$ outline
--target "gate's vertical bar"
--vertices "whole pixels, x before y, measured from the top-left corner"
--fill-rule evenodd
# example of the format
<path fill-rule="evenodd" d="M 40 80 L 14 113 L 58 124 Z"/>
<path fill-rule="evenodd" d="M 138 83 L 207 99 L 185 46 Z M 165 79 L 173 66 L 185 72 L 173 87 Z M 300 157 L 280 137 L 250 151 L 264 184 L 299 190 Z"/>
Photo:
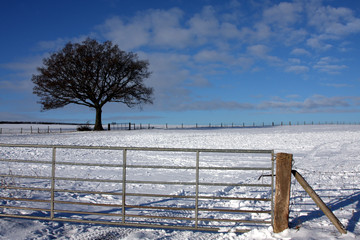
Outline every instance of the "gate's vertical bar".
<path fill-rule="evenodd" d="M 127 151 L 125 148 L 123 151 L 123 165 L 122 188 L 122 223 L 126 223 L 125 222 L 126 209 L 125 211 L 126 203 L 125 205 L 126 198 L 126 162 L 127 154 L 126 156 Z"/>
<path fill-rule="evenodd" d="M 272 165 L 271 170 L 271 225 L 274 226 L 274 172 L 275 162 L 275 158 L 274 151 L 272 151 L 271 156 Z"/>
<path fill-rule="evenodd" d="M 50 214 L 51 214 L 50 218 L 53 219 L 54 217 L 54 204 L 55 198 L 54 200 L 55 184 L 55 171 L 56 153 L 56 149 L 54 146 L 52 153 L 52 164 L 51 181 L 51 210 Z"/>
<path fill-rule="evenodd" d="M 199 151 L 197 151 L 196 154 L 196 186 L 195 190 L 196 194 L 195 199 L 195 228 L 199 227 L 198 226 L 198 206 L 199 190 Z"/>

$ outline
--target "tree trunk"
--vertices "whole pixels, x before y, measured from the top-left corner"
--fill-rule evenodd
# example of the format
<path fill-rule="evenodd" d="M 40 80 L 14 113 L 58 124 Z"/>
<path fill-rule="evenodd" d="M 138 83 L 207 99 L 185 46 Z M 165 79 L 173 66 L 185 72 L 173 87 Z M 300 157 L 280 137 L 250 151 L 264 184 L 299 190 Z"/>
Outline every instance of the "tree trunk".
<path fill-rule="evenodd" d="M 102 119 L 101 121 L 102 115 L 102 111 L 101 107 L 97 107 L 99 108 L 96 108 L 96 117 L 94 129 L 95 131 L 99 131 L 104 130 L 102 124 Z"/>

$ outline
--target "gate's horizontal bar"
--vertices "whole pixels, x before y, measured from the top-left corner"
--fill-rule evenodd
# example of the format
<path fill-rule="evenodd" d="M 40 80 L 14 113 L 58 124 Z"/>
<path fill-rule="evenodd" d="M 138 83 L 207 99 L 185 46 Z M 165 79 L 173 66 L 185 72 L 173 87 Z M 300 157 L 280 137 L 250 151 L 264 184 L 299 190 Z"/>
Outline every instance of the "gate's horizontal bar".
<path fill-rule="evenodd" d="M 0 188 L 5 189 L 23 190 L 27 190 L 40 191 L 51 191 L 51 188 L 35 188 L 25 187 L 9 186 L 0 186 Z"/>
<path fill-rule="evenodd" d="M 248 167 L 199 167 L 200 170 L 241 170 L 248 171 L 257 170 L 255 171 L 262 170 L 272 170 L 272 168 L 264 168 Z"/>
<path fill-rule="evenodd" d="M 197 167 L 192 167 L 176 166 L 169 166 L 153 165 L 127 165 L 126 168 L 143 168 L 147 169 L 145 168 L 154 169 L 180 169 L 191 170 L 195 170 L 196 168 Z"/>
<path fill-rule="evenodd" d="M 272 154 L 274 150 L 262 150 L 240 149 L 209 149 L 187 148 L 158 148 L 136 147 L 126 147 L 104 146 L 85 146 L 63 145 L 48 145 L 16 144 L 6 144 L 0 143 L 0 147 L 16 147 L 39 148 L 57 148 L 80 149 L 87 149 L 110 150 L 125 150 L 148 151 L 161 151 L 184 152 L 208 152 L 231 153 L 255 153 Z"/>
<path fill-rule="evenodd" d="M 123 167 L 123 164 L 112 164 L 96 163 L 86 163 L 70 162 L 66 162 L 56 161 L 56 165 L 63 165 L 80 166 L 90 166 L 107 167 L 113 167 L 115 168 L 119 167 Z"/>
<path fill-rule="evenodd" d="M 25 175 L 21 175 L 5 174 L 0 174 L 0 177 L 4 177 L 17 178 L 24 178 L 39 179 L 45 179 L 50 180 L 51 178 L 52 177 L 39 176 Z"/>
<path fill-rule="evenodd" d="M 80 178 L 74 178 L 60 177 L 56 177 L 53 179 L 57 180 L 74 181 L 92 182 L 100 182 L 117 183 L 122 183 L 122 180 L 103 179 L 96 179 Z"/>
<path fill-rule="evenodd" d="M 207 218 L 198 218 L 199 221 L 206 221 L 227 222 L 249 223 L 256 224 L 270 224 L 271 222 L 272 221 L 259 220 L 255 220 L 233 219 L 229 219 Z M 192 221 L 196 220 L 195 218 L 179 217 L 161 216 L 147 215 L 143 215 L 127 214 L 124 216 L 128 217 L 139 218 L 154 218 L 158 219 L 179 220 Z M 120 214 L 112 213 L 92 212 L 80 211 L 62 210 L 54 209 L 54 212 L 63 213 L 68 213 L 79 214 L 90 215 L 111 216 L 116 216 L 120 217 L 122 216 L 121 212 Z M 0 206 L 0 208 L 18 209 L 20 210 L 39 211 L 43 211 L 50 212 L 50 209 L 36 208 L 21 207 L 11 206 Z"/>
<path fill-rule="evenodd" d="M 36 208 L 23 207 L 13 206 L 4 205 L 3 207 L 1 204 L 0 208 L 18 209 L 21 210 L 37 211 L 45 211 L 49 212 L 51 211 L 50 209 Z"/>
<path fill-rule="evenodd" d="M 154 194 L 132 193 L 128 193 L 125 195 L 129 196 L 150 197 L 172 198 L 196 199 L 196 196 L 186 195 L 176 195 Z M 250 198 L 232 197 L 210 196 L 205 196 L 199 195 L 198 198 L 201 199 L 208 199 L 229 200 L 254 201 L 271 201 L 271 199 L 265 198 Z M 72 190 L 58 189 L 53 190 L 56 192 L 75 193 L 97 194 L 110 195 L 116 195 L 120 196 L 123 194 L 120 192 L 112 192 L 90 191 Z M 44 191 L 51 191 L 51 189 L 49 188 L 36 188 L 18 187 L 4 186 L 0 186 L 0 188 L 7 189 L 23 190 Z"/>
<path fill-rule="evenodd" d="M 260 168 L 252 167 L 199 167 L 200 170 L 239 170 L 250 171 L 255 170 L 255 171 L 259 170 L 263 170 L 265 171 L 270 170 L 273 168 L 258 167 Z M 138 168 L 159 169 L 177 169 L 194 170 L 197 168 L 195 167 L 173 166 L 150 165 L 127 165 L 126 168 Z M 56 162 L 57 165 L 61 165 L 82 166 L 88 166 L 109 167 L 117 167 L 122 168 L 124 164 L 113 164 L 91 163 L 86 163 L 66 162 Z M 27 160 L 5 159 L 0 159 L 1 162 L 6 162 L 27 163 L 31 163 L 48 164 L 52 164 L 52 162 L 48 161 L 41 161 Z"/>
<path fill-rule="evenodd" d="M 191 208 L 181 207 L 177 208 L 173 207 L 169 207 L 153 206 L 149 206 L 133 205 L 126 205 L 127 210 L 128 208 L 137 209 L 148 209 L 165 210 L 173 210 L 177 211 L 175 210 L 188 211 L 195 211 L 195 208 Z"/>
<path fill-rule="evenodd" d="M 271 213 L 271 211 L 259 210 L 240 210 L 230 209 L 226 209 L 220 208 L 222 209 L 214 208 L 210 209 L 204 208 L 198 208 L 199 211 L 205 211 L 210 212 L 208 211 L 219 212 L 225 212 L 244 213 Z M 176 210 L 195 211 L 195 208 L 180 208 L 168 207 L 154 206 L 150 206 L 132 205 L 126 205 L 126 208 L 141 209 L 147 209 L 166 210 Z"/>
<path fill-rule="evenodd" d="M 207 221 L 212 222 L 210 221 L 223 222 L 234 222 L 241 223 L 258 224 L 271 224 L 271 221 L 259 220 L 252 220 L 234 219 L 228 219 L 210 218 L 198 218 L 199 221 Z"/>
<path fill-rule="evenodd" d="M 194 185 L 197 183 L 193 182 L 175 182 L 157 181 L 143 181 L 131 180 L 127 180 L 126 183 L 131 184 L 154 184 L 173 185 Z M 271 187 L 271 184 L 240 184 L 222 183 L 211 183 L 201 182 L 197 185 L 212 186 L 237 186 L 256 187 Z"/>
<path fill-rule="evenodd" d="M 16 159 L 0 159 L 0 162 L 9 162 L 24 163 L 35 163 L 48 164 L 52 164 L 51 161 L 34 160 Z"/>
<path fill-rule="evenodd" d="M 210 186 L 236 186 L 243 187 L 241 186 L 250 187 L 271 187 L 271 184 L 238 184 L 222 183 L 199 183 L 199 185 Z"/>
<path fill-rule="evenodd" d="M 263 168 L 249 167 L 199 167 L 199 170 L 242 170 L 246 171 L 257 170 L 267 170 L 269 171 L 273 169 L 271 168 L 267 168 L 261 167 Z M 197 167 L 192 167 L 174 166 L 168 166 L 150 165 L 127 165 L 126 168 L 140 168 L 159 169 L 184 169 L 195 170 L 196 168 Z"/>
<path fill-rule="evenodd" d="M 110 213 L 94 212 L 79 211 L 63 210 L 54 209 L 54 212 L 63 213 L 71 213 L 76 214 L 93 215 L 110 216 L 117 216 L 122 217 L 122 214 Z"/>
<path fill-rule="evenodd" d="M 122 180 L 101 179 L 96 179 L 80 178 L 76 178 L 58 177 L 53 178 L 56 180 L 75 181 L 95 182 L 107 182 L 118 183 L 122 183 Z M 4 177 L 19 178 L 24 178 L 41 179 L 45 179 L 49 180 L 53 179 L 51 177 L 39 176 L 21 175 L 14 175 L 4 174 L 0 174 L 0 177 Z"/>
<path fill-rule="evenodd" d="M 26 219 L 47 220 L 59 221 L 68 222 L 82 223 L 95 224 L 114 225 L 116 226 L 135 227 L 153 228 L 166 229 L 184 230 L 199 231 L 204 231 L 219 232 L 221 228 L 199 227 L 184 226 L 166 225 L 150 224 L 128 223 L 117 222 L 103 221 L 81 220 L 78 219 L 60 218 L 41 217 L 33 216 L 20 215 L 4 214 L 0 214 L 0 216 L 7 217 L 22 218 Z M 244 233 L 249 231 L 252 229 L 235 229 L 235 233 Z M 234 228 L 230 229 L 228 230 L 232 232 L 233 232 Z"/>
<path fill-rule="evenodd" d="M 213 208 L 211 209 L 199 208 L 199 211 L 209 211 L 214 212 L 212 211 L 217 212 L 226 212 L 243 213 L 271 213 L 271 210 L 268 211 L 264 210 L 237 210 L 233 209 Z"/>
<path fill-rule="evenodd" d="M 265 198 L 249 198 L 233 197 L 225 197 L 209 196 L 201 196 L 201 195 L 197 198 L 202 199 L 210 199 L 227 200 L 233 200 L 250 201 L 271 201 L 271 199 Z"/>
<path fill-rule="evenodd" d="M 174 182 L 158 181 L 143 181 L 131 180 L 127 180 L 126 183 L 129 184 L 156 184 L 173 185 L 194 185 L 197 183 L 193 182 Z"/>
<path fill-rule="evenodd" d="M 74 190 L 58 189 L 54 189 L 54 192 L 58 192 L 73 193 L 79 193 L 90 194 L 94 194 L 111 195 L 122 195 L 122 192 L 110 192 L 94 191 L 90 191 L 78 190 Z M 127 193 L 126 195 L 128 195 Z"/>
<path fill-rule="evenodd" d="M 271 224 L 271 221 L 259 220 L 255 220 L 235 219 L 228 219 L 210 218 L 199 218 L 196 220 L 200 221 L 204 221 L 225 222 L 233 222 L 242 223 L 261 224 Z M 145 218 L 164 219 L 176 220 L 191 221 L 195 221 L 196 219 L 197 218 L 190 217 L 192 218 L 182 217 L 174 217 L 164 216 L 146 215 L 127 214 L 124 216 L 128 217 L 137 218 Z"/>
<path fill-rule="evenodd" d="M 115 207 L 122 208 L 122 204 L 105 204 L 97 203 L 81 202 L 65 201 L 54 200 L 54 203 L 59 204 L 64 204 L 77 205 L 81 205 L 96 206 L 111 207 Z"/>
<path fill-rule="evenodd" d="M 4 197 L 0 196 L 0 199 L 9 200 L 18 201 L 22 201 L 37 202 L 44 202 L 49 203 L 52 201 L 48 200 L 37 199 L 25 198 L 20 198 Z"/>
<path fill-rule="evenodd" d="M 231 197 L 211 196 L 205 196 L 199 195 L 198 198 L 201 199 L 210 199 L 229 200 L 233 200 L 252 201 L 271 201 L 271 199 L 265 198 L 247 198 L 235 197 Z M 197 196 L 187 195 L 173 195 L 157 194 L 153 194 L 135 193 L 126 193 L 127 196 L 132 196 L 149 197 L 153 197 L 172 198 L 186 198 L 195 199 L 196 197 Z"/>

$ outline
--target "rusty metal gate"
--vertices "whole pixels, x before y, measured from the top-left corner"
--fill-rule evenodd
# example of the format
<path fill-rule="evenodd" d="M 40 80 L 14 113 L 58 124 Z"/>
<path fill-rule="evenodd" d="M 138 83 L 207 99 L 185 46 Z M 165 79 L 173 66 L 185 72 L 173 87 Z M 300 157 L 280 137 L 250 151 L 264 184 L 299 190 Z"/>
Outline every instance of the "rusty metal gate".
<path fill-rule="evenodd" d="M 255 226 L 273 224 L 274 166 L 274 152 L 270 150 L 210 149 L 160 148 L 82 146 L 0 144 L 0 177 L 1 181 L 0 204 L 0 217 L 8 217 L 72 222 L 169 229 L 245 232 Z"/>

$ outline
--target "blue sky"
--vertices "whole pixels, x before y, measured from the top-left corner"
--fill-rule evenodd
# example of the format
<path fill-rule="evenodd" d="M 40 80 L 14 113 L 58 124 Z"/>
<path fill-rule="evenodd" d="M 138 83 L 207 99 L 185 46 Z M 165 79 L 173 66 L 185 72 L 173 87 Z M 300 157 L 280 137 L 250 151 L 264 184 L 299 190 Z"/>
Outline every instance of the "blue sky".
<path fill-rule="evenodd" d="M 68 42 L 82 42 L 87 36 L 101 41 L 110 40 L 123 50 L 137 53 L 141 59 L 148 59 L 152 73 L 146 84 L 154 88 L 154 104 L 132 109 L 120 104 L 106 104 L 103 110 L 103 122 L 121 122 L 185 124 L 253 123 L 320 121 L 325 122 L 360 122 L 360 1 L 320 0 L 279 1 L 233 0 L 216 1 L 210 0 L 151 0 L 105 0 L 101 1 L 81 0 L 50 1 L 46 0 L 1 0 L 0 5 L 0 121 L 31 121 L 94 122 L 95 112 L 85 107 L 72 105 L 59 109 L 41 112 L 37 96 L 32 93 L 31 77 L 42 64 L 43 58 L 60 49 Z"/>

